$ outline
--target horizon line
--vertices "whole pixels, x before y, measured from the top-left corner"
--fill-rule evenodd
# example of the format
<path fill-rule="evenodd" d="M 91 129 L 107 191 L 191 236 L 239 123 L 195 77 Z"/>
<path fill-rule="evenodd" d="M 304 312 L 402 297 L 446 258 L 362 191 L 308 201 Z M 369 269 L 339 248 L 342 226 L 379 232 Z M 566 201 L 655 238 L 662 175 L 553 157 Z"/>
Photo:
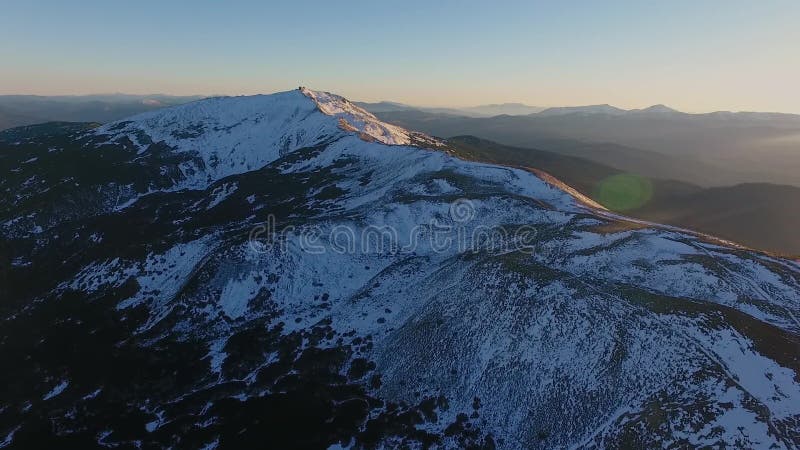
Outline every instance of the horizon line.
<path fill-rule="evenodd" d="M 720 109 L 697 111 L 699 110 L 684 110 L 673 108 L 667 103 L 662 102 L 640 107 L 628 108 L 616 106 L 610 103 L 561 104 L 549 105 L 537 105 L 526 103 L 522 101 L 510 101 L 476 104 L 462 106 L 446 105 L 425 105 L 385 99 L 372 101 L 364 100 L 355 100 L 332 91 L 322 91 L 341 96 L 354 103 L 369 103 L 373 104 L 386 103 L 396 104 L 413 108 L 436 109 L 451 109 L 455 110 L 495 106 L 512 105 L 518 105 L 545 110 L 553 108 L 574 108 L 604 106 L 608 106 L 628 112 L 646 109 L 657 106 L 664 106 L 682 114 L 697 115 L 719 113 L 750 113 L 773 114 L 800 115 L 800 111 L 796 112 L 743 109 Z M 23 93 L 0 93 L 0 97 L 71 97 L 76 98 L 98 96 L 119 96 L 142 97 L 159 96 L 181 98 L 189 98 L 196 97 L 196 100 L 219 97 L 239 97 L 246 96 L 267 95 L 296 90 L 297 88 L 286 90 L 279 90 L 271 92 L 235 94 L 224 94 L 220 93 L 208 94 L 172 94 L 164 92 L 157 92 L 142 94 L 137 93 L 115 92 L 80 93 L 57 94 Z"/>

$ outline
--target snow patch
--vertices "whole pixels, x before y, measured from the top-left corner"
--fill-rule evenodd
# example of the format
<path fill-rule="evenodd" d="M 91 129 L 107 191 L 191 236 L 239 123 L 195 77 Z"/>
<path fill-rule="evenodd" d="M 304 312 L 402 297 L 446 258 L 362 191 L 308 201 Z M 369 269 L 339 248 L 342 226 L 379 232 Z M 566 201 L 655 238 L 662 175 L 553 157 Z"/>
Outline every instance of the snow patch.
<path fill-rule="evenodd" d="M 69 384 L 69 380 L 63 380 L 44 396 L 42 400 L 48 400 L 53 398 L 59 395 L 67 388 Z"/>

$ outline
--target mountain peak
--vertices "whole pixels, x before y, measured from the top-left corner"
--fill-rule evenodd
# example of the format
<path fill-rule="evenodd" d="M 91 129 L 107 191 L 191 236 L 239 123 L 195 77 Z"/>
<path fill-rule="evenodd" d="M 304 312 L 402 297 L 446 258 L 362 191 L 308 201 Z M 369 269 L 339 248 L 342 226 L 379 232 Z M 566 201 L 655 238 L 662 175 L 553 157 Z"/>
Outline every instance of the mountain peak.
<path fill-rule="evenodd" d="M 189 175 L 179 187 L 204 188 L 208 183 L 227 176 L 256 169 L 298 149 L 319 145 L 353 135 L 365 141 L 391 145 L 412 145 L 429 148 L 442 146 L 441 142 L 421 133 L 411 132 L 399 127 L 382 122 L 373 115 L 340 96 L 303 87 L 296 90 L 263 95 L 209 98 L 141 114 L 97 128 L 94 133 L 107 139 L 109 143 L 128 143 L 139 155 L 150 151 L 153 145 L 165 145 L 175 152 L 198 156 L 203 163 L 185 170 Z"/>
<path fill-rule="evenodd" d="M 648 113 L 663 114 L 667 114 L 680 113 L 680 112 L 663 104 L 657 104 L 646 108 L 640 109 L 631 110 L 628 112 L 635 113 Z"/>
<path fill-rule="evenodd" d="M 421 133 L 411 132 L 400 127 L 380 121 L 377 117 L 341 96 L 323 91 L 316 91 L 300 86 L 299 91 L 308 98 L 312 99 L 322 113 L 337 118 L 341 127 L 349 131 L 357 131 L 363 139 L 374 140 L 389 145 L 419 145 L 438 146 L 442 143 Z"/>

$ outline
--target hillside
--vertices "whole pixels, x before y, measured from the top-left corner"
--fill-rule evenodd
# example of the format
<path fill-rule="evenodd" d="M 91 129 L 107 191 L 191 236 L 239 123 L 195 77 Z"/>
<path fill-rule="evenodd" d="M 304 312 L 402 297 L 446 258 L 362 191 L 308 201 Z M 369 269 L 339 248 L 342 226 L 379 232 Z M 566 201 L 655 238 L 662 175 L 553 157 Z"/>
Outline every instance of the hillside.
<path fill-rule="evenodd" d="M 800 241 L 795 230 L 800 229 L 800 213 L 789 205 L 800 204 L 800 188 L 763 183 L 711 188 L 705 188 L 673 180 L 647 179 L 652 192 L 644 204 L 621 211 L 628 215 L 655 222 L 678 226 L 714 235 L 755 248 L 781 254 L 800 255 Z M 470 159 L 514 166 L 538 168 L 555 176 L 585 195 L 611 209 L 616 205 L 602 199 L 601 192 L 604 181 L 626 173 L 621 170 L 580 158 L 547 151 L 507 146 L 470 136 L 459 136 L 446 140 L 457 149 L 458 156 Z M 623 193 L 624 200 L 637 194 L 636 192 Z"/>
<path fill-rule="evenodd" d="M 7 388 L 0 401 L 0 441 L 19 448 L 245 448 L 606 448 L 701 447 L 794 448 L 800 445 L 800 321 L 800 266 L 796 263 L 661 225 L 642 224 L 588 205 L 542 174 L 458 158 L 447 142 L 385 123 L 338 95 L 303 88 L 269 95 L 208 99 L 142 114 L 97 127 L 61 124 L 0 133 L 0 270 L 8 291 L 0 307 L 0 354 L 5 362 L 0 381 Z"/>
<path fill-rule="evenodd" d="M 800 237 L 797 232 L 800 227 L 800 211 L 793 205 L 800 205 L 800 187 L 760 183 L 758 184 L 743 184 L 735 186 L 703 189 L 688 195 L 662 199 L 633 212 L 633 215 L 657 222 L 674 224 L 726 238 L 754 247 L 782 254 L 792 255 L 796 257 L 800 255 Z"/>

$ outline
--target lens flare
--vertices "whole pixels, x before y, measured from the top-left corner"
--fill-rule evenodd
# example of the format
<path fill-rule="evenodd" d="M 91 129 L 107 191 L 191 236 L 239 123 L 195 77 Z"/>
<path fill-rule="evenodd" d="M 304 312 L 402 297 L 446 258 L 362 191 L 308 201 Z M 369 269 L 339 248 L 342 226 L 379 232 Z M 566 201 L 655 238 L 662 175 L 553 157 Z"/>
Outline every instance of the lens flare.
<path fill-rule="evenodd" d="M 611 210 L 616 211 L 625 211 L 638 208 L 649 202 L 653 194 L 653 187 L 650 180 L 641 176 L 633 174 L 621 174 L 609 177 L 601 181 L 598 186 L 595 197 L 602 205 Z"/>

